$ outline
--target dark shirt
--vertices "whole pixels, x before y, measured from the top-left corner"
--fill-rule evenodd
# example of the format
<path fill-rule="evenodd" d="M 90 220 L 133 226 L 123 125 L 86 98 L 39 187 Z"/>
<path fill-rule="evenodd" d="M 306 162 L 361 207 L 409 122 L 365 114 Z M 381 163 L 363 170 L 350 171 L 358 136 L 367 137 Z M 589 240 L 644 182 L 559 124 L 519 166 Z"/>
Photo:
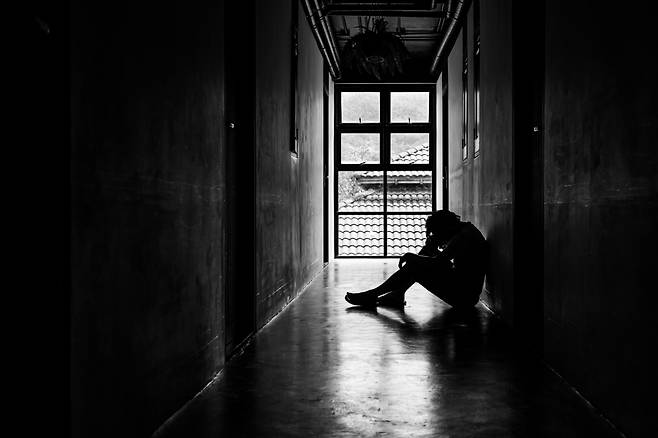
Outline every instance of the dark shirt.
<path fill-rule="evenodd" d="M 429 239 L 419 254 L 432 257 L 438 257 L 450 262 L 450 268 L 454 274 L 453 276 L 454 286 L 459 288 L 464 294 L 480 296 L 486 269 L 486 241 L 478 229 L 471 222 L 462 222 L 461 229 L 441 249 Z"/>

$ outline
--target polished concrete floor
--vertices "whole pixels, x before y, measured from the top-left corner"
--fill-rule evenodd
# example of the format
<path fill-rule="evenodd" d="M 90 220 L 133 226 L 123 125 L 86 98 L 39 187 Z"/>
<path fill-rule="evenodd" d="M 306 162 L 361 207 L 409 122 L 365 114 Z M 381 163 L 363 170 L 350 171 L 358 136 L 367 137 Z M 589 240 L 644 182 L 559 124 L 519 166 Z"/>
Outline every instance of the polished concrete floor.
<path fill-rule="evenodd" d="M 345 292 L 360 290 L 376 285 L 396 269 L 396 260 L 375 260 L 343 260 L 331 264 L 310 285 L 307 290 L 259 332 L 241 354 L 230 360 L 218 378 L 156 433 L 157 437 L 368 437 L 373 436 L 412 437 L 611 437 L 616 436 L 596 413 L 535 359 L 525 357 L 505 327 L 480 303 L 471 313 L 462 316 L 418 285 L 407 293 L 407 306 L 404 311 L 389 309 L 365 310 L 353 307 L 344 301 Z"/>

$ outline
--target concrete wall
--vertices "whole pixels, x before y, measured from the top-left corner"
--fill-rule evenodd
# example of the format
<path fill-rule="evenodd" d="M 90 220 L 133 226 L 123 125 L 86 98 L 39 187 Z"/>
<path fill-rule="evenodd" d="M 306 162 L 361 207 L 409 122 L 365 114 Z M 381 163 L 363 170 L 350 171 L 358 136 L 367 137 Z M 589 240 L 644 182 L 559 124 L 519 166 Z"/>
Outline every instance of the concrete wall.
<path fill-rule="evenodd" d="M 654 135 L 658 127 L 656 79 L 658 72 L 653 54 L 652 22 L 642 11 L 633 11 L 634 20 L 621 23 L 615 13 L 584 3 L 546 2 L 544 111 L 543 156 L 543 222 L 543 339 L 534 340 L 542 346 L 545 360 L 622 431 L 634 437 L 649 429 L 649 347 L 652 343 L 652 304 L 655 264 L 658 171 Z M 528 60 L 524 53 L 528 45 L 514 43 L 512 2 L 481 2 L 481 144 L 479 157 L 472 157 L 472 130 L 469 130 L 469 159 L 461 160 L 461 75 L 463 34 L 457 39 L 448 60 L 450 104 L 449 139 L 450 208 L 477 225 L 490 242 L 491 258 L 483 299 L 508 322 L 514 325 L 516 300 L 526 291 L 514 291 L 514 238 L 520 229 L 514 225 L 515 211 L 528 208 L 514 199 L 523 188 L 514 186 L 518 167 L 531 165 L 530 161 L 518 162 L 520 154 L 514 152 L 514 114 L 531 108 L 515 108 L 514 91 L 525 90 L 532 81 L 514 75 L 514 66 L 523 67 Z M 473 83 L 472 40 L 469 44 L 469 88 Z M 519 133 L 517 148 L 532 145 Z M 468 36 L 472 35 L 473 15 L 468 11 Z M 613 32 L 605 23 L 618 23 Z M 518 68 L 516 72 L 531 72 L 532 68 Z M 523 99 L 518 99 L 519 104 L 531 105 Z"/>
<path fill-rule="evenodd" d="M 261 1 L 256 8 L 256 164 L 257 168 L 256 219 L 257 325 L 262 326 L 285 306 L 322 267 L 322 91 L 323 83 L 322 60 L 300 5 L 298 17 L 299 23 L 298 117 L 299 129 L 299 156 L 295 157 L 290 154 L 290 132 L 289 127 L 290 99 L 291 37 L 281 29 L 291 29 L 291 1 Z"/>
<path fill-rule="evenodd" d="M 658 161 L 655 138 L 658 124 L 654 24 L 649 13 L 635 7 L 630 12 L 631 20 L 620 20 L 615 11 L 567 1 L 546 2 L 545 167 L 545 233 L 544 238 L 545 260 L 544 304 L 545 346 L 547 360 L 628 436 L 642 436 L 653 427 L 649 387 L 654 372 L 650 367 L 655 328 L 654 310 L 657 233 Z M 616 23 L 612 30 L 607 23 Z"/>
<path fill-rule="evenodd" d="M 449 208 L 461 215 L 463 220 L 471 221 L 480 229 L 490 244 L 490 264 L 481 298 L 511 324 L 513 311 L 513 210 L 512 206 L 513 192 L 512 60 L 511 1 L 482 2 L 480 7 L 480 28 L 481 40 L 480 73 L 481 106 L 480 115 L 480 149 L 478 157 L 474 156 L 473 132 L 474 108 L 473 8 L 469 9 L 467 17 L 469 76 L 469 103 L 468 158 L 462 161 L 462 60 L 464 31 L 460 32 L 448 59 L 449 101 Z"/>
<path fill-rule="evenodd" d="M 72 200 L 71 390 L 73 436 L 145 436 L 200 390 L 223 365 L 224 202 L 223 9 L 221 1 L 180 8 L 162 4 L 113 4 L 111 9 L 75 1 L 71 8 Z"/>
<path fill-rule="evenodd" d="M 295 296 L 322 266 L 322 61 L 303 14 L 299 13 L 300 35 L 299 76 L 299 157 L 290 156 L 290 1 L 258 2 L 254 17 L 225 17 L 222 2 L 203 2 L 177 7 L 166 4 L 115 4 L 109 9 L 76 2 L 71 7 L 71 137 L 72 204 L 71 245 L 71 388 L 73 436 L 147 436 L 206 385 L 224 364 L 224 312 L 226 269 L 226 188 L 224 19 L 243 19 L 256 29 L 255 115 L 256 167 L 257 320 L 259 328 Z"/>

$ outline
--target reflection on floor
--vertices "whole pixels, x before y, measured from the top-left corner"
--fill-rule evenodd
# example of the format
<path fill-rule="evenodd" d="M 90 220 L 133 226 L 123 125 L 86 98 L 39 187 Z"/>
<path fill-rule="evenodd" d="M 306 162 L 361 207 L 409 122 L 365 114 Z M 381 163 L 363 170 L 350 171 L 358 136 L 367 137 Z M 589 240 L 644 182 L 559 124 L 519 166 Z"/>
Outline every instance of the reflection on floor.
<path fill-rule="evenodd" d="M 498 437 L 615 437 L 599 417 L 535 360 L 524 358 L 511 341 L 510 333 L 480 303 L 473 312 L 461 315 L 418 285 L 407 293 L 407 306 L 404 311 L 390 309 L 364 310 L 350 306 L 343 299 L 345 292 L 361 290 L 378 284 L 397 268 L 396 260 L 343 260 L 330 264 L 305 292 L 260 332 L 242 354 L 230 361 L 219 378 L 156 433 L 157 437 L 353 437 L 357 436 Z"/>

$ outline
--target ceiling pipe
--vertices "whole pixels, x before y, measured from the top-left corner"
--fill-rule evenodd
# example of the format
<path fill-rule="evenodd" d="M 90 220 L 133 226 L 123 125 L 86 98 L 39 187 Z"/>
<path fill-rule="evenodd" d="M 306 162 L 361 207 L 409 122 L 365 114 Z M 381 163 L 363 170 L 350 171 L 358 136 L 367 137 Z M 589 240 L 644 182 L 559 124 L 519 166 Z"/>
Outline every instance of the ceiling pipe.
<path fill-rule="evenodd" d="M 340 69 L 340 59 L 338 51 L 334 37 L 334 33 L 332 32 L 327 20 L 327 16 L 321 11 L 323 11 L 321 3 L 324 4 L 324 1 L 318 0 L 313 0 L 322 28 L 325 38 L 329 45 L 329 51 L 334 60 L 338 76 L 342 75 L 341 74 Z"/>
<path fill-rule="evenodd" d="M 331 49 L 330 44 L 322 34 L 324 33 L 323 26 L 320 22 L 321 19 L 317 9 L 312 7 L 310 3 L 314 0 L 302 0 L 302 5 L 307 19 L 322 55 L 327 62 L 330 74 L 335 79 L 339 79 L 341 75 L 340 67 L 337 61 L 337 57 L 336 53 L 330 53 Z"/>
<path fill-rule="evenodd" d="M 448 16 L 446 20 L 448 24 L 433 60 L 430 70 L 430 75 L 433 77 L 437 77 L 438 70 L 449 49 L 450 49 L 459 30 L 459 24 L 463 19 L 468 6 L 466 3 L 470 4 L 470 0 L 457 0 L 456 3 L 454 13 L 448 12 Z"/>

